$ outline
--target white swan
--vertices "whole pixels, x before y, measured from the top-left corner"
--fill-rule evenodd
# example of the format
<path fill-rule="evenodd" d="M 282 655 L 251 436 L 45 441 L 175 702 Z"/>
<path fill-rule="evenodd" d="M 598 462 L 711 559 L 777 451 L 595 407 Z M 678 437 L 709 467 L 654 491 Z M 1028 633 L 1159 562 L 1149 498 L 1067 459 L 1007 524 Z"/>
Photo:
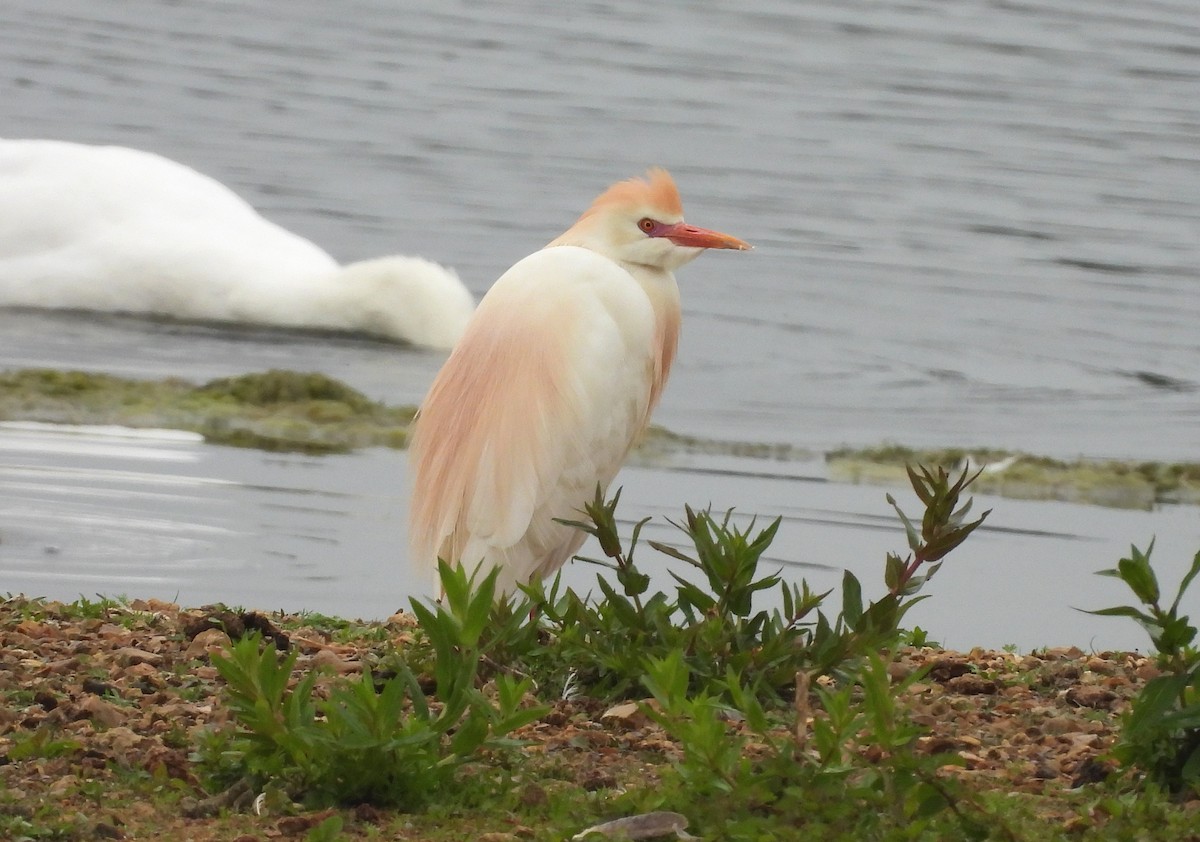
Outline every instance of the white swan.
<path fill-rule="evenodd" d="M 341 266 L 321 248 L 269 221 L 224 185 L 186 166 L 151 153 L 117 146 L 92 146 L 58 141 L 0 139 L 0 306 L 77 309 L 362 332 L 430 347 L 449 348 L 456 342 L 474 308 L 473 297 L 454 273 L 435 263 L 416 257 L 385 257 Z"/>

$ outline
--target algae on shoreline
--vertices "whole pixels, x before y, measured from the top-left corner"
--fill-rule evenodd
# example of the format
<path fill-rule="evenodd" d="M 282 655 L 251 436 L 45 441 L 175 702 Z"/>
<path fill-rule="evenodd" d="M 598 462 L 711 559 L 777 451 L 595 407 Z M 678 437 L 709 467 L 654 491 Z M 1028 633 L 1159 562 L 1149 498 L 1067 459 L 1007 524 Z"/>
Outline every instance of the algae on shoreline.
<path fill-rule="evenodd" d="M 218 379 L 198 386 L 175 377 L 154 381 L 128 379 L 106 374 L 46 369 L 0 371 L 0 420 L 174 428 L 200 433 L 208 442 L 275 451 L 332 453 L 377 446 L 403 449 L 415 406 L 387 407 L 328 375 L 274 370 Z M 1012 498 L 1058 500 L 1124 508 L 1146 508 L 1165 503 L 1200 504 L 1200 464 L 1083 459 L 1066 461 L 996 449 L 913 449 L 897 445 L 833 451 L 825 455 L 829 479 L 839 482 L 905 484 L 905 464 L 941 465 L 951 470 L 967 462 L 985 469 L 974 486 L 978 491 Z M 640 464 L 660 464 L 677 454 L 694 453 L 786 461 L 812 460 L 813 454 L 793 445 L 728 441 L 680 434 L 652 425 L 633 457 Z"/>
<path fill-rule="evenodd" d="M 112 424 L 133 427 L 163 427 L 199 432 L 208 442 L 268 450 L 316 453 L 343 452 L 369 446 L 403 447 L 415 407 L 388 407 L 323 374 L 270 371 L 214 380 L 200 386 L 175 378 L 152 381 L 132 380 L 105 374 L 43 369 L 0 372 L 0 420 L 33 421 L 69 424 Z"/>
<path fill-rule="evenodd" d="M 905 482 L 905 464 L 940 465 L 949 471 L 960 470 L 969 464 L 972 470 L 983 470 L 973 486 L 976 492 L 1018 499 L 1067 501 L 1117 508 L 1149 509 L 1158 504 L 1200 504 L 1200 463 L 1174 463 L 1087 459 L 1068 461 L 1004 450 L 951 448 L 943 449 L 915 449 L 893 444 L 874 448 L 836 450 L 825 455 L 831 479 L 842 482 L 895 484 Z"/>

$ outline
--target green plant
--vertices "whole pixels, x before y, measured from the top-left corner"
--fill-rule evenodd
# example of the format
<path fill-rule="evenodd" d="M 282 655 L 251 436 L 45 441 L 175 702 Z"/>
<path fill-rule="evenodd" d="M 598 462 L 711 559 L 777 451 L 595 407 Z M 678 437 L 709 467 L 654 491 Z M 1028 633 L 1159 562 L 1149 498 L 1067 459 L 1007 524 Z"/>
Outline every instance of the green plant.
<path fill-rule="evenodd" d="M 444 692 L 475 681 L 477 668 L 482 665 L 488 673 L 514 671 L 509 667 L 538 646 L 538 626 L 530 621 L 529 607 L 521 600 L 497 600 L 495 593 L 496 569 L 476 582 L 477 571 L 471 575 L 460 565 L 453 567 L 439 560 L 439 575 L 443 598 L 436 603 L 426 604 L 414 599 L 411 603 L 421 634 L 434 655 L 433 670 L 440 698 Z"/>
<path fill-rule="evenodd" d="M 730 671 L 723 698 L 704 692 L 689 694 L 688 666 L 678 652 L 648 661 L 646 683 L 657 704 L 642 706 L 644 712 L 668 731 L 681 745 L 684 757 L 673 765 L 681 785 L 677 809 L 694 817 L 697 825 L 718 839 L 759 839 L 767 827 L 792 826 L 805 831 L 805 837 L 863 838 L 902 831 L 906 838 L 983 838 L 985 813 L 952 781 L 939 778 L 937 768 L 958 761 L 957 756 L 917 754 L 915 747 L 922 730 L 910 723 L 895 701 L 922 675 L 915 672 L 893 688 L 885 660 L 873 653 L 861 661 L 851 680 L 814 690 L 819 707 L 807 731 L 808 695 L 802 686 L 793 723 L 772 715 Z"/>
<path fill-rule="evenodd" d="M 1150 562 L 1153 545 L 1153 540 L 1144 554 L 1134 545 L 1129 556 L 1120 560 L 1116 568 L 1099 571 L 1098 575 L 1120 578 L 1143 606 L 1119 606 L 1086 612 L 1096 615 L 1130 617 L 1146 630 L 1157 652 L 1157 662 L 1162 673 L 1148 681 L 1125 714 L 1120 740 L 1112 753 L 1124 766 L 1140 769 L 1150 781 L 1172 792 L 1200 791 L 1200 652 L 1194 644 L 1198 630 L 1179 609 L 1184 593 L 1200 571 L 1200 551 L 1196 554 L 1190 569 L 1184 576 L 1170 607 L 1162 608 L 1159 582 Z"/>
<path fill-rule="evenodd" d="M 606 502 L 599 492 L 585 508 L 586 520 L 563 521 L 595 537 L 607 559 L 581 559 L 615 570 L 616 586 L 598 576 L 601 599 L 594 602 L 538 584 L 525 588 L 528 603 L 554 640 L 557 654 L 575 668 L 581 681 L 599 694 L 635 696 L 643 692 L 642 679 L 646 657 L 663 658 L 677 649 L 685 660 L 693 690 L 723 694 L 731 673 L 757 697 L 787 696 L 797 670 L 823 675 L 851 668 L 863 654 L 901 642 L 900 622 L 909 608 L 924 597 L 916 595 L 950 552 L 962 543 L 989 514 L 967 523 L 971 503 L 959 504 L 961 493 L 974 478 L 965 471 L 953 483 L 944 470 L 908 470 L 913 488 L 926 507 L 919 528 L 906 517 L 889 494 L 888 499 L 901 517 L 911 550 L 907 557 L 889 553 L 885 568 L 886 595 L 865 605 L 860 582 L 849 570 L 843 575 L 841 610 L 830 620 L 821 609 L 830 592 L 816 593 L 803 580 L 798 586 L 784 583 L 779 573 L 759 574 L 761 559 L 775 536 L 779 520 L 758 531 L 754 521 L 740 528 L 727 512 L 722 518 L 686 506 L 684 520 L 671 523 L 688 537 L 691 553 L 651 540 L 650 547 L 685 564 L 698 575 L 695 582 L 671 571 L 676 583 L 673 596 L 660 592 L 648 595 L 650 580 L 633 561 L 645 519 L 634 526 L 627 548 L 618 534 L 615 512 L 621 492 Z M 754 609 L 755 596 L 775 589 L 780 609 Z M 926 639 L 918 630 L 911 638 L 918 643 Z"/>
<path fill-rule="evenodd" d="M 647 597 L 650 580 L 633 562 L 644 520 L 634 527 L 627 551 L 618 535 L 615 512 L 621 492 L 606 502 L 598 491 L 595 500 L 586 506 L 587 521 L 566 521 L 596 537 L 608 560 L 581 559 L 613 569 L 620 591 L 602 576 L 596 580 L 603 598 L 591 602 L 569 590 L 560 595 L 555 584 L 549 592 L 539 583 L 525 589 L 534 611 L 553 639 L 556 650 L 595 692 L 616 696 L 641 694 L 641 679 L 647 654 L 662 655 L 677 649 L 685 654 L 695 685 L 714 687 L 730 668 L 753 684 L 758 692 L 769 692 L 792 681 L 803 619 L 823 598 L 802 587 L 783 585 L 777 573 L 758 578 L 757 569 L 762 554 L 774 537 L 778 521 L 755 534 L 753 521 L 744 530 L 732 524 L 728 512 L 721 520 L 687 507 L 685 521 L 673 524 L 688 536 L 695 551 L 694 556 L 658 542 L 650 542 L 655 549 L 689 565 L 700 574 L 707 588 L 672 573 L 677 583 L 674 599 L 659 591 Z M 782 593 L 783 611 L 753 610 L 753 594 L 778 586 Z"/>
<path fill-rule="evenodd" d="M 107 619 L 112 612 L 124 609 L 127 601 L 125 597 L 112 598 L 96 593 L 97 600 L 93 601 L 81 594 L 76 602 L 64 606 L 64 612 L 68 617 L 83 619 Z"/>
<path fill-rule="evenodd" d="M 428 703 L 415 673 L 401 661 L 392 677 L 380 681 L 366 669 L 358 681 L 335 683 L 323 701 L 314 692 L 318 674 L 310 671 L 289 689 L 296 658 L 294 653 L 282 658 L 255 633 L 234 644 L 213 662 L 227 684 L 227 701 L 236 724 L 234 734 L 200 752 L 214 772 L 226 778 L 240 777 L 258 788 L 270 782 L 284 789 L 288 795 L 314 805 L 366 802 L 412 810 L 424 804 L 432 794 L 450 787 L 459 768 L 485 750 L 508 746 L 507 734 L 539 717 L 543 710 L 521 706 L 530 682 L 503 675 L 495 677 L 490 696 L 477 686 L 478 646 L 487 612 L 481 602 L 461 602 L 456 594 L 449 607 L 433 610 L 414 601 L 413 605 L 434 645 L 437 705 Z M 482 582 L 476 594 L 492 597 L 495 573 Z"/>
<path fill-rule="evenodd" d="M 46 759 L 70 755 L 82 750 L 82 744 L 71 738 L 62 739 L 56 738 L 56 730 L 48 725 L 42 725 L 31 733 L 14 732 L 13 746 L 7 750 L 7 759 L 14 762 L 34 758 Z"/>
<path fill-rule="evenodd" d="M 342 837 L 343 821 L 340 815 L 334 814 L 325 819 L 319 824 L 312 828 L 305 836 L 305 842 L 335 842 Z"/>

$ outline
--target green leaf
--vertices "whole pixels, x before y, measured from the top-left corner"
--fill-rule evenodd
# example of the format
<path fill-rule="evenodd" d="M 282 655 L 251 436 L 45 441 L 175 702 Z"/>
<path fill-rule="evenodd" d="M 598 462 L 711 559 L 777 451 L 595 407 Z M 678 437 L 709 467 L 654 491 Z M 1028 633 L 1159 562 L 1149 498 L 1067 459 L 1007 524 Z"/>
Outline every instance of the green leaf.
<path fill-rule="evenodd" d="M 1133 618 L 1144 624 L 1156 625 L 1155 618 L 1131 606 L 1118 606 L 1109 608 L 1092 610 L 1077 609 L 1089 614 L 1100 616 L 1116 616 Z"/>
<path fill-rule="evenodd" d="M 1188 683 L 1188 676 L 1184 674 L 1170 674 L 1157 676 L 1148 682 L 1133 703 L 1122 739 L 1126 741 L 1137 740 L 1141 734 L 1161 727 L 1164 716 L 1177 707 L 1181 694 Z"/>
<path fill-rule="evenodd" d="M 696 561 L 673 546 L 649 539 L 647 543 L 657 551 L 664 554 L 693 566 L 699 566 Z"/>
<path fill-rule="evenodd" d="M 1122 579 L 1145 605 L 1157 605 L 1160 594 L 1158 582 L 1149 561 L 1148 556 L 1141 553 L 1137 548 L 1133 547 L 1130 557 L 1121 559 L 1118 563 L 1118 570 Z"/>
<path fill-rule="evenodd" d="M 921 473 L 919 477 L 911 465 L 906 465 L 906 471 L 914 491 L 923 504 L 928 507 L 933 503 L 936 495 L 934 490 L 935 482 L 929 471 L 921 465 L 920 469 Z"/>
<path fill-rule="evenodd" d="M 1181 779 L 1191 787 L 1195 789 L 1200 781 L 1200 746 L 1196 746 L 1191 751 L 1181 769 L 1180 775 Z"/>
<path fill-rule="evenodd" d="M 857 627 L 863 613 L 861 586 L 859 582 L 852 572 L 845 570 L 843 577 L 842 585 L 843 593 L 843 616 L 847 625 L 852 628 Z"/>
<path fill-rule="evenodd" d="M 1177 612 L 1180 602 L 1185 592 L 1191 583 L 1200 572 L 1200 551 L 1198 551 L 1193 560 L 1191 567 L 1182 580 L 1175 599 L 1170 608 L 1170 613 L 1173 615 Z"/>
<path fill-rule="evenodd" d="M 899 507 L 894 498 L 889 494 L 885 495 L 888 502 L 892 505 L 903 525 L 906 533 L 908 544 L 911 550 L 915 551 L 919 549 L 922 543 L 921 536 L 912 523 L 905 514 Z"/>

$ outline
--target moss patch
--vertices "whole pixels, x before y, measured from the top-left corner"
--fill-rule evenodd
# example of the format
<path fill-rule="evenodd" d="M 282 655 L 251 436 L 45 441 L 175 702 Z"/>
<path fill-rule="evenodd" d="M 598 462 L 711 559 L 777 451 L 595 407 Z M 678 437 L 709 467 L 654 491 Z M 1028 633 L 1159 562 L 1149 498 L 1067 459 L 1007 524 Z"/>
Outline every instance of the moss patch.
<path fill-rule="evenodd" d="M 1148 509 L 1162 503 L 1200 504 L 1200 463 L 1173 463 L 1083 459 L 1067 461 L 1003 450 L 957 448 L 922 450 L 890 444 L 874 448 L 834 450 L 825 456 L 831 478 L 843 482 L 893 484 L 906 483 L 905 464 L 939 465 L 953 471 L 969 463 L 974 471 L 983 466 L 983 472 L 973 486 L 974 491 L 1019 499 L 1050 499 L 1115 507 Z"/>
<path fill-rule="evenodd" d="M 164 427 L 198 432 L 211 442 L 276 451 L 341 452 L 368 446 L 404 447 L 407 429 L 415 411 L 413 407 L 388 407 L 323 374 L 271 371 L 215 380 L 199 386 L 176 378 L 154 381 L 131 380 L 104 374 L 39 369 L 0 373 L 0 420 L 20 420 L 72 424 L 113 424 L 137 428 Z"/>

